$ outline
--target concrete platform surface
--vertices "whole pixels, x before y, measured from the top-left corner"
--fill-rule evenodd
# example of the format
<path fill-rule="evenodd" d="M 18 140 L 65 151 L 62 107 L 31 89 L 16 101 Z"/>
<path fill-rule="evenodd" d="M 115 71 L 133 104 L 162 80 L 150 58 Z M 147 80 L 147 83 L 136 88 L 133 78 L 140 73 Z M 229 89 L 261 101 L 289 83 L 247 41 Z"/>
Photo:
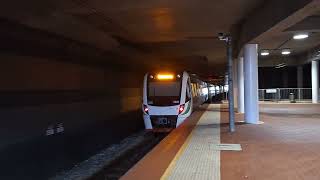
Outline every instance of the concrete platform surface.
<path fill-rule="evenodd" d="M 320 180 L 320 129 L 320 113 L 319 115 L 320 105 L 289 105 L 281 104 L 280 107 L 268 104 L 266 105 L 260 105 L 260 109 L 266 108 L 264 112 L 260 114 L 260 120 L 265 123 L 258 125 L 247 124 L 243 123 L 243 114 L 236 114 L 236 133 L 232 134 L 228 132 L 228 113 L 227 104 L 215 105 L 204 106 L 199 110 L 192 114 L 190 118 L 178 128 L 173 131 L 120 179 L 197 179 L 228 180 L 247 179 L 262 180 L 266 179 L 279 180 L 299 180 L 303 179 L 308 180 Z M 303 114 L 304 108 L 308 108 L 308 114 Z M 275 110 L 280 109 L 278 108 L 287 109 L 279 112 Z"/>
<path fill-rule="evenodd" d="M 237 132 L 229 135 L 227 127 L 221 127 L 221 141 L 224 143 L 237 143 L 241 144 L 243 150 L 241 153 L 237 153 L 226 151 L 221 152 L 221 169 L 222 179 L 227 180 L 247 179 L 262 180 L 320 180 L 320 115 L 320 104 L 305 104 L 271 105 L 260 105 L 260 110 L 264 109 L 263 113 L 260 113 L 260 119 L 265 124 L 257 125 L 253 125 L 245 124 L 237 126 Z M 221 112 L 221 119 L 228 119 L 228 112 Z"/>

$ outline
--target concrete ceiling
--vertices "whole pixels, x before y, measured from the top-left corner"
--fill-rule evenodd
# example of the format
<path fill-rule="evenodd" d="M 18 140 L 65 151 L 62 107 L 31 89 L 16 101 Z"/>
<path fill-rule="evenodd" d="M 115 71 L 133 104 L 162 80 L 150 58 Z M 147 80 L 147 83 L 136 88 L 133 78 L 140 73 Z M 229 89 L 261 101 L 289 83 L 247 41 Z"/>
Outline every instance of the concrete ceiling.
<path fill-rule="evenodd" d="M 68 1 L 62 0 L 32 0 L 26 1 L 13 0 L 2 3 L 0 10 L 0 16 L 6 19 L 12 20 L 34 28 L 43 30 L 82 42 L 87 43 L 101 49 L 116 51 L 121 53 L 120 48 L 123 44 L 129 44 L 138 45 L 146 49 L 149 56 L 159 56 L 163 58 L 177 57 L 196 56 L 206 58 L 211 65 L 225 64 L 225 48 L 223 42 L 217 41 L 215 37 L 219 32 L 229 32 L 233 26 L 240 23 L 249 13 L 262 4 L 263 0 L 234 0 L 220 1 L 204 0 L 200 2 L 196 0 L 179 1 L 163 0 L 130 1 L 128 0 L 121 1 L 105 0 L 72 0 Z"/>
<path fill-rule="evenodd" d="M 261 61 L 260 65 L 262 66 L 266 65 L 271 66 L 277 65 L 279 63 L 287 62 L 288 65 L 295 65 L 308 62 L 308 54 L 320 45 L 320 5 L 319 1 L 312 1 L 303 7 L 287 18 L 280 22 L 274 28 L 258 37 L 254 41 L 259 44 L 259 49 L 262 50 L 266 49 L 270 50 L 271 55 L 266 57 L 260 56 Z M 298 33 L 302 33 L 303 32 L 309 34 L 309 38 L 301 40 L 294 40 L 293 36 Z M 292 53 L 288 56 L 281 55 L 281 49 L 290 49 Z"/>
<path fill-rule="evenodd" d="M 223 1 L 213 0 L 204 0 L 200 2 L 196 0 L 177 1 L 167 0 L 156 0 L 134 1 L 124 0 L 120 1 L 108 0 L 72 0 L 68 1 L 62 0 L 31 0 L 27 1 L 11 0 L 2 3 L 0 7 L 0 18 L 32 28 L 54 34 L 104 51 L 112 52 L 127 58 L 117 58 L 124 63 L 160 64 L 164 62 L 168 63 L 175 61 L 182 65 L 189 64 L 185 67 L 193 67 L 201 62 L 207 74 L 216 73 L 224 73 L 226 60 L 224 43 L 217 40 L 216 36 L 218 32 L 236 33 L 234 39 L 238 42 L 236 52 L 237 54 L 243 43 L 255 41 L 261 44 L 260 48 L 274 48 L 290 37 L 295 30 L 305 26 L 303 21 L 294 26 L 289 26 L 274 33 L 268 33 L 268 29 L 276 26 L 289 16 L 312 1 L 308 0 L 290 1 L 290 7 L 286 7 L 284 1 L 270 0 L 227 0 Z M 314 38 L 308 40 L 308 46 L 301 47 L 295 42 L 289 42 L 284 45 L 296 49 L 295 52 L 301 52 L 316 45 L 319 39 L 317 32 L 312 28 Z M 320 11 L 315 11 L 308 21 L 315 22 Z M 261 23 L 260 18 L 270 16 L 268 22 Z M 105 61 L 112 61 L 112 58 L 105 57 Z M 272 13 L 275 8 L 277 13 Z"/>

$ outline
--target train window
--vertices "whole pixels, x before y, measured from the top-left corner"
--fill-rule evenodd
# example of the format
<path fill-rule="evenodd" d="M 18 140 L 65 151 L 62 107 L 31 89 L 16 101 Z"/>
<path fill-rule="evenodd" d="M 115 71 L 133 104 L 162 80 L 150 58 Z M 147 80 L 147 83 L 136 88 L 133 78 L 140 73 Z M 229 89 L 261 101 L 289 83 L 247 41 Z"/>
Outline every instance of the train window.
<path fill-rule="evenodd" d="M 190 89 L 190 85 L 189 78 L 187 82 L 186 93 L 186 98 L 185 102 L 187 102 L 191 100 L 191 94 Z"/>
<path fill-rule="evenodd" d="M 197 96 L 200 96 L 199 88 L 200 90 L 200 88 L 198 83 L 196 83 L 196 92 Z"/>
<path fill-rule="evenodd" d="M 196 95 L 195 84 L 193 83 L 191 83 L 192 92 L 192 96 L 195 97 Z"/>

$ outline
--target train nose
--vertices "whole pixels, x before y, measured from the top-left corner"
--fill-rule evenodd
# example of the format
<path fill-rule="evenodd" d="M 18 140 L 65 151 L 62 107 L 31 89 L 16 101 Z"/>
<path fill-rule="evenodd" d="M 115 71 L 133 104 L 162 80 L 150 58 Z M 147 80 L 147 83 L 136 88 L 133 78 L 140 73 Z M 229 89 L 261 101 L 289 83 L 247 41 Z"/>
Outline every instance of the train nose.
<path fill-rule="evenodd" d="M 153 115 L 151 116 L 150 117 L 150 118 L 152 125 L 153 128 L 175 128 L 177 123 L 177 120 L 178 116 L 176 115 L 168 115 L 164 116 L 158 115 Z"/>

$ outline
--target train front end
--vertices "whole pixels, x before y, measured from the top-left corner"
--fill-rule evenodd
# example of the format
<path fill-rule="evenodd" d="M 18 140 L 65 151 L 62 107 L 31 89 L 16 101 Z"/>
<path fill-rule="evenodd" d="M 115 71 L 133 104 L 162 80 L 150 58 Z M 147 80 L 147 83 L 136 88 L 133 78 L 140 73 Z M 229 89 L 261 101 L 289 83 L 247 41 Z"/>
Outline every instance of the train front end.
<path fill-rule="evenodd" d="M 151 73 L 145 75 L 144 79 L 143 102 L 142 107 L 145 126 L 146 130 L 151 130 L 155 132 L 166 132 L 171 130 L 179 125 L 185 119 L 187 114 L 186 111 L 190 111 L 191 101 L 186 104 L 184 96 L 186 92 L 181 89 L 185 89 L 185 83 L 183 83 L 186 78 L 186 73 Z"/>

